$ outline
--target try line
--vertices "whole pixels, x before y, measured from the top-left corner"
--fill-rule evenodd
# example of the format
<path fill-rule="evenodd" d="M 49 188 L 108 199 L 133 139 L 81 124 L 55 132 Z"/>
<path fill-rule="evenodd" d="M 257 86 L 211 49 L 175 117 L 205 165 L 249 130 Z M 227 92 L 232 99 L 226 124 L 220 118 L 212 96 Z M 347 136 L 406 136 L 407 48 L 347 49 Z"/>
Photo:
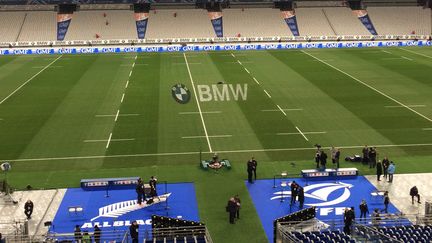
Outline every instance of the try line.
<path fill-rule="evenodd" d="M 65 160 L 76 160 L 93 159 L 116 158 L 134 158 L 156 156 L 168 156 L 191 155 L 198 155 L 200 154 L 199 150 L 195 152 L 178 152 L 156 153 L 129 154 L 109 155 L 78 156 L 74 157 L 58 157 L 36 158 L 9 159 L 1 159 L 0 161 L 27 162 L 25 161 L 42 161 Z M 223 154 L 248 153 L 257 152 L 272 152 L 295 151 L 315 151 L 317 147 L 302 147 L 300 148 L 286 148 L 264 149 L 233 150 L 218 151 L 218 153 Z M 379 148 L 406 147 L 432 147 L 432 143 L 427 143 L 423 144 L 375 144 L 371 144 L 370 146 Z M 363 148 L 365 145 L 351 145 L 349 146 L 334 146 L 341 149 L 352 149 Z M 207 154 L 211 154 L 214 152 L 207 152 L 203 151 L 202 153 Z M 324 149 L 329 149 L 332 147 L 321 147 Z"/>

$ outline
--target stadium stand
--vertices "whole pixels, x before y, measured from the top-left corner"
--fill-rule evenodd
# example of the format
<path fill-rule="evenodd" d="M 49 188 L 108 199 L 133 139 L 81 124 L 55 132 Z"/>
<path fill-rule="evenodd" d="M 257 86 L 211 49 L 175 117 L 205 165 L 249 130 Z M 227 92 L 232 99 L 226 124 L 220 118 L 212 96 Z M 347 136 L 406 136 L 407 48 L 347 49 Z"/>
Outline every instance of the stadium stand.
<path fill-rule="evenodd" d="M 252 37 L 261 36 L 265 37 L 278 36 L 292 36 L 292 34 L 282 18 L 279 9 L 274 9 L 248 8 L 243 10 L 241 9 L 227 9 L 223 11 L 224 17 L 224 31 L 226 36 L 237 36 L 238 33 L 243 37 Z"/>
<path fill-rule="evenodd" d="M 132 11 L 118 10 L 120 11 L 79 11 L 74 14 L 68 33 L 66 36 L 65 40 L 85 40 L 108 39 L 132 39 L 136 38 L 136 29 Z M 96 37 L 97 34 L 100 37 Z"/>
<path fill-rule="evenodd" d="M 321 8 L 305 8 L 303 9 L 296 9 L 296 13 L 298 22 L 298 26 L 300 35 L 313 35 L 317 36 L 330 35 L 335 35 L 335 34 L 330 25 Z"/>
<path fill-rule="evenodd" d="M 56 12 L 40 11 L 37 12 L 27 12 L 27 16 L 23 25 L 21 32 L 19 36 L 18 41 L 35 41 L 56 40 Z"/>
<path fill-rule="evenodd" d="M 412 31 L 415 31 L 415 34 L 430 34 L 432 30 L 431 29 L 431 14 L 430 9 L 424 9 L 420 7 L 369 7 L 368 10 L 370 16 L 378 33 L 384 35 L 384 34 L 393 35 L 405 35 L 412 34 Z"/>
<path fill-rule="evenodd" d="M 150 12 L 148 27 L 146 35 L 146 38 L 197 38 L 214 37 L 215 35 L 213 29 L 206 11 L 197 9 L 181 9 L 177 10 L 158 10 Z M 174 17 L 174 13 L 176 13 L 176 17 Z M 130 20 L 133 20 L 132 15 Z M 136 38 L 136 33 L 133 37 Z"/>
<path fill-rule="evenodd" d="M 322 10 L 325 14 L 336 35 L 371 35 L 352 12 L 349 8 L 343 7 L 338 8 L 323 8 Z"/>
<path fill-rule="evenodd" d="M 17 41 L 21 27 L 23 24 L 25 13 L 19 12 L 4 12 L 0 13 L 0 41 Z"/>

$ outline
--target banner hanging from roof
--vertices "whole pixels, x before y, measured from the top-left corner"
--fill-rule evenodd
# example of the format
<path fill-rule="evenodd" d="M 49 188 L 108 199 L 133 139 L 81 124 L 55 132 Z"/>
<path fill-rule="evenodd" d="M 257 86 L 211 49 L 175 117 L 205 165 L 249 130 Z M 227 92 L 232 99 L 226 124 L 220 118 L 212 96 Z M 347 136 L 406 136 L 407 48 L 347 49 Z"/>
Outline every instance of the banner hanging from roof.
<path fill-rule="evenodd" d="M 299 36 L 299 31 L 297 22 L 295 12 L 294 10 L 289 10 L 291 11 L 281 11 L 282 16 L 284 20 L 288 26 L 294 36 Z"/>
<path fill-rule="evenodd" d="M 138 39 L 144 39 L 145 37 L 149 15 L 149 13 L 134 13 L 134 15 L 136 23 L 136 27 L 137 31 Z"/>
<path fill-rule="evenodd" d="M 208 12 L 212 24 L 217 37 L 223 37 L 223 25 L 222 16 L 222 12 Z"/>
<path fill-rule="evenodd" d="M 367 11 L 365 10 L 353 10 L 353 12 L 367 29 L 372 35 L 378 35 L 378 34 L 369 16 Z"/>
<path fill-rule="evenodd" d="M 59 41 L 63 41 L 65 37 L 71 22 L 72 18 L 72 14 L 57 14 L 57 40 Z"/>

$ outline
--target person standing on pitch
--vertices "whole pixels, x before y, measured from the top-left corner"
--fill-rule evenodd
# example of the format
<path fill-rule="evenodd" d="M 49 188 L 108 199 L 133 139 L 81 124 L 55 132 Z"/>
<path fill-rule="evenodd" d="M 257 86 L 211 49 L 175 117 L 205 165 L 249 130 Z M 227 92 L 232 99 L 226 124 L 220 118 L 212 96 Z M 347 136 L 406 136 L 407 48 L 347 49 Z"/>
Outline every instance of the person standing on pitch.
<path fill-rule="evenodd" d="M 390 162 L 387 156 L 385 157 L 384 158 L 382 162 L 383 169 L 383 173 L 385 180 L 387 180 L 388 174 L 388 168 L 390 164 Z"/>
<path fill-rule="evenodd" d="M 383 170 L 382 165 L 380 159 L 376 164 L 376 171 L 377 177 L 377 181 L 381 181 L 380 178 L 382 174 Z"/>
<path fill-rule="evenodd" d="M 31 217 L 33 211 L 34 205 L 32 201 L 31 200 L 27 200 L 27 201 L 24 206 L 24 212 L 28 220 L 32 218 Z"/>
<path fill-rule="evenodd" d="M 130 234 L 132 239 L 132 243 L 137 243 L 139 242 L 138 238 L 139 240 L 139 224 L 138 226 L 137 221 L 133 221 L 130 227 L 129 226 Z"/>
<path fill-rule="evenodd" d="M 248 160 L 247 162 L 247 166 L 248 180 L 249 183 L 253 183 L 252 177 L 253 173 L 253 164 L 252 160 Z"/>
<path fill-rule="evenodd" d="M 298 186 L 298 194 L 299 208 L 302 209 L 303 209 L 304 202 L 305 198 L 304 195 L 304 188 L 300 186 Z"/>
<path fill-rule="evenodd" d="M 420 205 L 421 204 L 420 199 L 420 195 L 416 186 L 415 186 L 411 188 L 410 191 L 410 195 L 412 198 L 412 204 L 414 204 L 414 197 L 417 197 L 417 201 Z"/>
<path fill-rule="evenodd" d="M 294 181 L 293 181 L 290 186 L 291 188 L 291 198 L 290 205 L 295 204 L 296 198 L 298 194 L 298 189 L 299 185 Z"/>
<path fill-rule="evenodd" d="M 240 216 L 239 210 L 240 212 L 241 205 L 241 201 L 239 197 L 239 195 L 235 195 L 234 198 L 235 201 L 237 206 L 236 215 L 235 214 L 236 219 L 239 219 L 240 218 L 239 214 Z"/>
<path fill-rule="evenodd" d="M 388 182 L 391 183 L 392 183 L 393 179 L 393 176 L 395 172 L 396 167 L 394 163 L 392 162 L 394 161 L 391 161 L 389 166 L 387 170 L 389 179 Z"/>
<path fill-rule="evenodd" d="M 251 158 L 252 164 L 252 170 L 254 177 L 254 182 L 256 179 L 257 163 L 257 162 L 254 158 L 254 157 Z"/>
<path fill-rule="evenodd" d="M 360 205 L 359 204 L 360 214 L 360 219 L 364 218 L 365 219 L 366 219 L 368 212 L 369 214 L 368 206 L 365 200 L 363 199 Z"/>
<path fill-rule="evenodd" d="M 138 181 L 136 188 L 137 198 L 137 202 L 140 206 L 142 202 L 145 201 L 145 193 L 144 184 L 141 178 L 139 178 Z"/>
<path fill-rule="evenodd" d="M 228 202 L 226 208 L 226 210 L 229 214 L 229 221 L 232 225 L 233 224 L 235 223 L 235 219 L 237 211 L 237 204 L 234 198 L 235 197 L 231 197 Z"/>

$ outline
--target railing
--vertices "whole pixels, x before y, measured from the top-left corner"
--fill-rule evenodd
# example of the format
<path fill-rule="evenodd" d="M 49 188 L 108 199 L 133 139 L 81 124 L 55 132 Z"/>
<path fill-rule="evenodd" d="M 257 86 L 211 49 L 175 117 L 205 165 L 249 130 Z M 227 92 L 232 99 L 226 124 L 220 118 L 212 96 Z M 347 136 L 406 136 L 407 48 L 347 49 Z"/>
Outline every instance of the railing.
<path fill-rule="evenodd" d="M 236 37 L 208 38 L 175 38 L 153 39 L 124 39 L 102 40 L 81 40 L 59 41 L 50 40 L 44 41 L 31 41 L 9 42 L 0 42 L 0 48 L 34 47 L 57 47 L 80 46 L 129 46 L 140 45 L 181 44 L 204 44 L 225 43 L 225 44 L 234 43 L 287 43 L 327 41 L 359 41 L 382 40 L 421 40 L 432 39 L 432 36 L 428 35 L 379 35 L 375 36 L 369 35 L 336 35 L 332 36 L 279 36 L 257 37 Z"/>

